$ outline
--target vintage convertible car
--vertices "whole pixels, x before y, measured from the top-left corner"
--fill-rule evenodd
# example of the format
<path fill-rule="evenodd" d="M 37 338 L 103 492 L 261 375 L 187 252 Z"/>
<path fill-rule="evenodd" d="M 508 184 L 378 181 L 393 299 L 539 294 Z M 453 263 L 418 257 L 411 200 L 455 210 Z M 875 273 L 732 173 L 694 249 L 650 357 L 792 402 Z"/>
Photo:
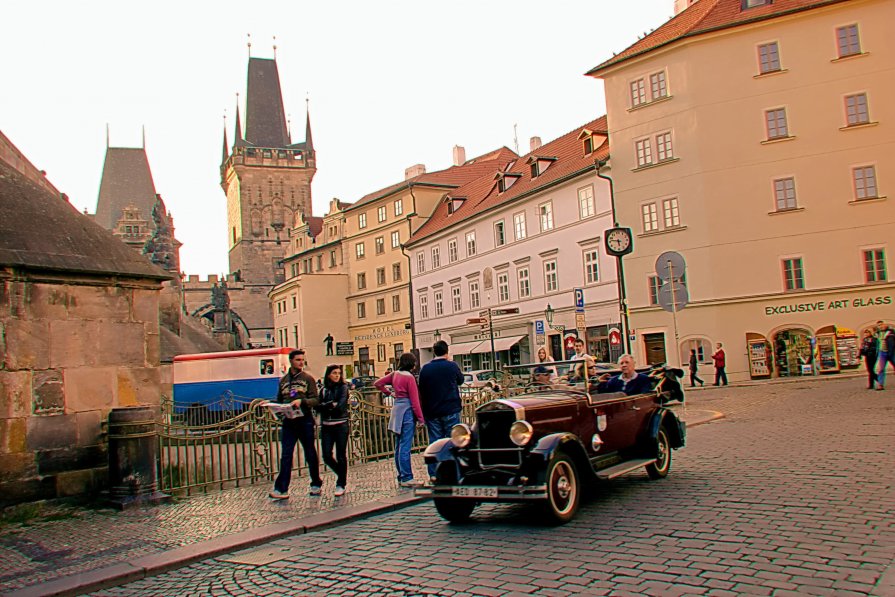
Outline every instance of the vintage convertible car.
<path fill-rule="evenodd" d="M 662 367 L 651 371 L 653 391 L 631 397 L 623 393 L 599 394 L 592 388 L 555 385 L 544 387 L 529 386 L 515 395 L 494 400 L 479 407 L 472 427 L 462 423 L 453 428 L 450 437 L 433 442 L 425 451 L 425 462 L 438 464 L 430 486 L 416 491 L 420 495 L 431 495 L 438 513 L 449 522 L 465 521 L 480 502 L 541 502 L 549 520 L 558 523 L 566 522 L 574 516 L 585 488 L 645 467 L 650 479 L 664 478 L 670 470 L 673 450 L 685 444 L 685 425 L 666 404 L 672 400 L 683 401 L 682 370 Z"/>

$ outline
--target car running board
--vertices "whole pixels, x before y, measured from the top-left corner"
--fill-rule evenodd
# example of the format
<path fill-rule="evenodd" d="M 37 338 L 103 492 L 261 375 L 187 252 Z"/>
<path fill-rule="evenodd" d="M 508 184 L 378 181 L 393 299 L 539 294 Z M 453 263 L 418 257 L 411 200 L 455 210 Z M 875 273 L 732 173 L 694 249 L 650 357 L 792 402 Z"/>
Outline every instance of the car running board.
<path fill-rule="evenodd" d="M 654 458 L 648 458 L 646 459 L 639 459 L 626 461 L 608 468 L 596 472 L 597 478 L 603 480 L 609 480 L 633 471 L 639 468 L 655 463 L 658 459 Z"/>

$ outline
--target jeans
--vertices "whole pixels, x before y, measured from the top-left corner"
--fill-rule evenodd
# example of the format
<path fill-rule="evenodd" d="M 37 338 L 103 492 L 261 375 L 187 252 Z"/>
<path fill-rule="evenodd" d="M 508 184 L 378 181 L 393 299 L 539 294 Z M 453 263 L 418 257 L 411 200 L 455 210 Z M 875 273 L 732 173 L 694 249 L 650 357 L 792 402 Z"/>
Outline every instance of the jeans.
<path fill-rule="evenodd" d="M 877 376 L 877 381 L 880 387 L 884 387 L 885 384 L 887 364 L 891 363 L 895 370 L 895 354 L 888 354 L 884 351 L 880 351 L 879 356 Z"/>
<path fill-rule="evenodd" d="M 315 425 L 313 417 L 306 416 L 295 419 L 284 419 L 282 425 L 282 434 L 281 438 L 282 450 L 279 474 L 275 481 L 274 488 L 283 493 L 288 492 L 291 477 L 294 451 L 296 443 L 300 442 L 304 453 L 305 461 L 308 467 L 312 487 L 322 487 L 322 481 L 319 474 L 319 462 L 315 442 Z"/>
<path fill-rule="evenodd" d="M 428 432 L 429 444 L 433 443 L 439 439 L 449 437 L 452 427 L 460 422 L 460 412 L 440 417 L 431 418 L 427 418 L 426 425 Z M 437 465 L 434 464 L 427 465 L 429 477 L 435 476 Z"/>
<path fill-rule="evenodd" d="M 414 416 L 412 409 L 408 408 L 404 414 L 401 425 L 401 432 L 397 439 L 396 446 L 395 459 L 399 482 L 409 481 L 413 480 L 413 473 L 411 465 L 411 450 L 416 426 Z"/>
<path fill-rule="evenodd" d="M 346 487 L 347 475 L 347 447 L 349 431 L 349 422 L 333 425 L 321 425 L 322 458 L 324 462 L 337 476 L 336 485 L 340 487 Z M 333 458 L 333 448 L 335 448 L 335 458 Z"/>
<path fill-rule="evenodd" d="M 718 386 L 720 381 L 724 383 L 720 385 L 728 385 L 728 382 L 725 370 L 725 367 L 715 367 L 715 381 L 713 385 Z"/>
<path fill-rule="evenodd" d="M 868 389 L 874 389 L 876 383 L 878 378 L 876 372 L 876 367 L 878 360 L 877 355 L 864 355 L 865 367 L 868 373 Z"/>

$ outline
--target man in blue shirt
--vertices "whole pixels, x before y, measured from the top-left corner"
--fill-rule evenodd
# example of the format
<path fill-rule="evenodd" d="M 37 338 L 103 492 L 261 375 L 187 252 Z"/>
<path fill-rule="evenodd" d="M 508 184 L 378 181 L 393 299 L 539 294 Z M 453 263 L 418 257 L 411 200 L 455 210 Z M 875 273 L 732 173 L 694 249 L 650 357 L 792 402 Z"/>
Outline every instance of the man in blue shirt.
<path fill-rule="evenodd" d="M 460 422 L 461 403 L 459 387 L 465 380 L 458 364 L 448 358 L 449 348 L 447 342 L 440 340 L 433 345 L 434 359 L 423 366 L 419 375 L 419 388 L 420 400 L 428 432 L 429 442 L 434 442 L 439 439 L 449 437 L 452 427 Z M 436 465 L 428 464 L 429 477 L 435 476 Z"/>
<path fill-rule="evenodd" d="M 633 395 L 647 393 L 652 391 L 652 381 L 648 375 L 636 372 L 634 358 L 628 354 L 623 354 L 619 360 L 619 365 L 621 370 L 620 374 L 612 377 L 607 373 L 599 377 L 599 383 L 596 389 L 597 393 L 622 392 L 628 395 Z"/>

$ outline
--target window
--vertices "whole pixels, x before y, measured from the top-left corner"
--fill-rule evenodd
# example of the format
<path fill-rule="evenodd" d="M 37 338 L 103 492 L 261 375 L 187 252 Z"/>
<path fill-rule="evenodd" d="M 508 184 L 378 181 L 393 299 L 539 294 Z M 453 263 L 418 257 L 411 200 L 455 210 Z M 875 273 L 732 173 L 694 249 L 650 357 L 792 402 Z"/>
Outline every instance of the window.
<path fill-rule="evenodd" d="M 649 305 L 659 305 L 659 289 L 662 283 L 658 276 L 649 276 L 648 281 Z"/>
<path fill-rule="evenodd" d="M 659 161 L 665 161 L 673 158 L 672 140 L 670 131 L 665 133 L 662 133 L 656 136 L 657 156 Z"/>
<path fill-rule="evenodd" d="M 458 259 L 458 254 L 457 239 L 455 238 L 449 240 L 448 245 L 449 259 L 449 263 L 455 263 Z"/>
<path fill-rule="evenodd" d="M 526 223 L 525 216 L 524 212 L 513 215 L 515 238 L 517 241 L 526 238 Z"/>
<path fill-rule="evenodd" d="M 855 195 L 855 199 L 860 200 L 865 199 L 869 199 L 878 197 L 878 193 L 875 175 L 875 166 L 861 166 L 853 169 L 853 175 Z"/>
<path fill-rule="evenodd" d="M 428 319 L 429 315 L 428 310 L 428 296 L 422 293 L 419 297 L 420 315 L 421 319 Z"/>
<path fill-rule="evenodd" d="M 650 75 L 651 93 L 651 98 L 653 101 L 667 96 L 666 76 L 663 70 L 661 71 Z"/>
<path fill-rule="evenodd" d="M 323 268 L 323 255 L 319 253 L 316 257 L 316 270 L 320 272 Z"/>
<path fill-rule="evenodd" d="M 385 344 L 379 343 L 381 344 L 377 344 L 377 360 L 381 362 L 386 361 L 386 348 Z"/>
<path fill-rule="evenodd" d="M 678 198 L 671 198 L 663 200 L 664 223 L 666 228 L 676 227 L 680 225 L 678 202 Z"/>
<path fill-rule="evenodd" d="M 400 311 L 400 295 L 395 294 L 397 295 L 392 295 L 391 299 L 392 305 L 392 311 L 396 313 Z"/>
<path fill-rule="evenodd" d="M 589 249 L 584 252 L 585 284 L 593 284 L 599 282 L 599 269 L 598 262 L 599 258 L 597 249 Z"/>
<path fill-rule="evenodd" d="M 363 259 L 365 256 L 365 246 L 363 242 L 358 242 L 360 243 L 356 243 L 356 255 L 358 259 Z"/>
<path fill-rule="evenodd" d="M 544 262 L 545 286 L 546 292 L 552 292 L 557 290 L 558 288 L 557 262 L 554 260 Z"/>
<path fill-rule="evenodd" d="M 377 210 L 377 218 L 379 223 L 385 222 L 387 218 L 387 206 L 380 206 Z"/>
<path fill-rule="evenodd" d="M 357 286 L 358 290 L 362 290 L 366 288 L 366 276 L 364 272 L 359 272 L 361 273 L 357 273 Z"/>
<path fill-rule="evenodd" d="M 292 308 L 293 310 L 297 309 L 297 297 L 293 295 L 291 298 L 292 298 Z"/>
<path fill-rule="evenodd" d="M 683 341 L 681 344 L 681 363 L 686 363 L 689 361 L 691 350 L 695 350 L 696 354 L 697 362 L 702 363 L 708 361 L 712 353 L 711 344 L 706 338 L 697 338 Z"/>
<path fill-rule="evenodd" d="M 528 266 L 517 270 L 518 294 L 519 298 L 525 298 L 530 297 L 531 293 L 530 280 L 530 274 Z"/>
<path fill-rule="evenodd" d="M 642 139 L 635 142 L 637 167 L 640 167 L 648 165 L 652 163 L 651 145 L 649 137 L 645 139 Z"/>
<path fill-rule="evenodd" d="M 509 290 L 508 273 L 505 272 L 498 274 L 497 278 L 498 284 L 498 302 L 505 302 L 509 300 Z"/>
<path fill-rule="evenodd" d="M 758 6 L 766 5 L 771 3 L 771 0 L 743 0 L 743 8 L 750 8 Z"/>
<path fill-rule="evenodd" d="M 401 280 L 401 263 L 394 263 L 392 266 L 393 277 L 393 281 L 397 282 Z"/>
<path fill-rule="evenodd" d="M 655 202 L 642 205 L 642 219 L 644 232 L 649 232 L 657 230 L 659 229 L 658 223 L 657 206 Z"/>
<path fill-rule="evenodd" d="M 380 254 L 384 253 L 384 238 L 380 236 L 375 238 L 375 250 L 376 254 Z"/>
<path fill-rule="evenodd" d="M 291 277 L 296 277 L 298 274 L 298 264 L 296 263 L 292 263 L 291 266 Z"/>
<path fill-rule="evenodd" d="M 789 291 L 798 290 L 802 290 L 805 288 L 803 274 L 802 258 L 783 259 L 783 270 L 785 286 L 785 290 Z"/>
<path fill-rule="evenodd" d="M 399 249 L 401 244 L 400 239 L 400 231 L 393 231 L 391 234 L 391 245 L 392 249 Z"/>
<path fill-rule="evenodd" d="M 473 257 L 476 253 L 476 245 L 475 232 L 471 231 L 466 233 L 466 247 L 467 257 Z"/>
<path fill-rule="evenodd" d="M 872 282 L 883 282 L 887 281 L 887 277 L 885 263 L 885 255 L 883 249 L 871 249 L 863 251 L 864 261 L 865 281 L 869 283 Z"/>
<path fill-rule="evenodd" d="M 376 299 L 376 311 L 377 315 L 384 315 L 385 313 L 385 299 L 383 298 L 378 298 L 380 299 Z"/>
<path fill-rule="evenodd" d="M 776 205 L 778 211 L 793 209 L 797 207 L 795 190 L 794 185 L 794 178 L 777 179 L 774 182 Z"/>
<path fill-rule="evenodd" d="M 767 139 L 776 139 L 788 137 L 788 129 L 785 108 L 778 108 L 765 111 L 766 123 Z"/>
<path fill-rule="evenodd" d="M 452 312 L 456 313 L 462 310 L 461 296 L 460 285 L 455 285 L 451 287 Z"/>
<path fill-rule="evenodd" d="M 595 206 L 593 190 L 593 186 L 588 186 L 578 190 L 579 215 L 581 219 L 587 218 L 593 216 L 595 213 Z"/>
<path fill-rule="evenodd" d="M 858 28 L 856 24 L 846 26 L 837 28 L 836 32 L 837 38 L 838 55 L 840 58 L 848 56 L 856 55 L 861 53 L 860 42 L 858 36 Z"/>
<path fill-rule="evenodd" d="M 646 102 L 645 80 L 641 78 L 630 83 L 631 104 L 632 108 L 638 106 Z"/>
<path fill-rule="evenodd" d="M 330 251 L 330 256 L 329 263 L 330 267 L 335 267 L 336 265 L 336 252 L 337 251 L 334 250 Z"/>
<path fill-rule="evenodd" d="M 358 215 L 358 227 L 361 229 L 366 228 L 367 224 L 366 212 Z"/>
<path fill-rule="evenodd" d="M 394 202 L 394 214 L 397 218 L 397 216 L 401 216 L 403 213 L 403 202 L 400 198 Z"/>
<path fill-rule="evenodd" d="M 431 250 L 432 264 L 433 269 L 440 267 L 440 246 L 433 246 Z"/>
<path fill-rule="evenodd" d="M 538 206 L 539 219 L 541 232 L 552 230 L 554 222 L 553 223 L 552 203 L 548 202 Z"/>
<path fill-rule="evenodd" d="M 505 227 L 504 221 L 502 220 L 495 223 L 494 227 L 495 233 L 495 245 L 499 247 L 499 246 L 503 246 L 506 242 Z"/>
<path fill-rule="evenodd" d="M 417 253 L 417 266 L 418 274 L 422 274 L 426 271 L 425 266 L 425 257 L 423 251 Z"/>
<path fill-rule="evenodd" d="M 359 302 L 357 305 L 357 315 L 359 319 L 362 319 L 366 317 L 366 313 L 365 302 Z"/>
<path fill-rule="evenodd" d="M 385 268 L 381 267 L 376 269 L 376 281 L 378 286 L 382 286 L 386 283 Z"/>
<path fill-rule="evenodd" d="M 584 149 L 584 154 L 587 155 L 592 153 L 594 149 L 593 144 L 594 146 L 594 141 L 592 136 L 588 136 L 583 139 Z"/>
<path fill-rule="evenodd" d="M 437 290 L 434 292 L 434 296 L 435 316 L 438 317 L 443 316 L 444 312 L 443 305 L 443 294 L 441 290 Z"/>
<path fill-rule="evenodd" d="M 869 123 L 869 119 L 866 94 L 861 93 L 853 95 L 846 96 L 845 100 L 847 120 L 847 125 L 850 126 Z"/>
<path fill-rule="evenodd" d="M 759 68 L 760 75 L 781 70 L 779 55 L 779 50 L 777 42 L 772 42 L 758 46 Z"/>
<path fill-rule="evenodd" d="M 478 281 L 469 281 L 470 308 L 478 308 L 480 305 L 479 284 Z"/>

